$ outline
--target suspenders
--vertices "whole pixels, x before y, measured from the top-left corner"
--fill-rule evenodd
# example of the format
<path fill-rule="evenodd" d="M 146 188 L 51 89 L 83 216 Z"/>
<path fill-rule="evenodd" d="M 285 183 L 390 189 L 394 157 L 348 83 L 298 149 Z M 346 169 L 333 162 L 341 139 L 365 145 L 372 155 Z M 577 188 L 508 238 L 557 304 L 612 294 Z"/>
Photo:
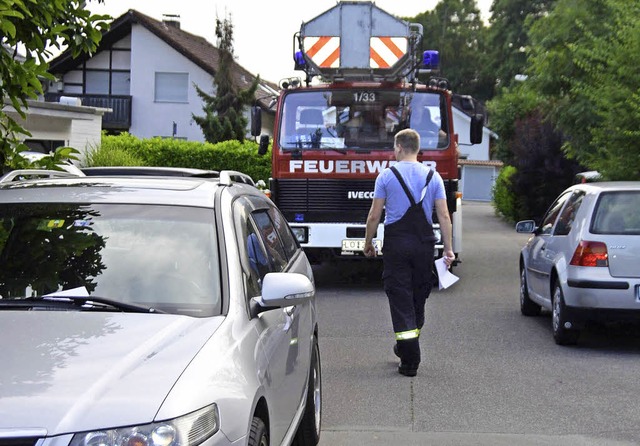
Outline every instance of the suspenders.
<path fill-rule="evenodd" d="M 396 167 L 392 165 L 391 169 L 394 174 L 397 178 L 410 201 L 410 202 L 413 207 L 416 203 L 412 195 L 402 177 Z M 427 188 L 430 181 L 434 173 L 433 169 L 430 169 L 426 179 L 425 188 Z M 422 202 L 422 199 L 419 201 Z"/>

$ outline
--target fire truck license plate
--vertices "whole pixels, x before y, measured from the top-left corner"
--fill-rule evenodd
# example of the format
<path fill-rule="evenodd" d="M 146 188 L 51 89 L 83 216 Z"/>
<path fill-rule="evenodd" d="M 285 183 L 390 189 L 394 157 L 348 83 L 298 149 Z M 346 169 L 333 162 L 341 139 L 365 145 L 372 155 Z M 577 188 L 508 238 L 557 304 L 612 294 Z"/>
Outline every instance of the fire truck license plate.
<path fill-rule="evenodd" d="M 365 240 L 361 239 L 344 239 L 342 242 L 342 252 L 345 253 L 352 252 L 363 251 L 365 243 Z M 374 239 L 373 244 L 375 248 L 377 253 L 380 254 L 382 247 L 382 241 Z"/>

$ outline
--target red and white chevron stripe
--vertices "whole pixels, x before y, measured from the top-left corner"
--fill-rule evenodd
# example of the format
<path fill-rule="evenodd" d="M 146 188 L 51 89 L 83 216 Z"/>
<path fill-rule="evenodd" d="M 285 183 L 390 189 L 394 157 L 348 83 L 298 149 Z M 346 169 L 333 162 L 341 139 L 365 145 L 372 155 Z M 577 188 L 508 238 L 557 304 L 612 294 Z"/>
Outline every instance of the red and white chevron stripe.
<path fill-rule="evenodd" d="M 305 37 L 303 42 L 306 53 L 316 65 L 322 68 L 337 68 L 340 64 L 340 37 L 322 36 L 320 37 Z"/>
<path fill-rule="evenodd" d="M 408 43 L 407 38 L 401 37 L 370 37 L 370 68 L 387 68 L 391 67 L 402 57 L 406 54 Z"/>

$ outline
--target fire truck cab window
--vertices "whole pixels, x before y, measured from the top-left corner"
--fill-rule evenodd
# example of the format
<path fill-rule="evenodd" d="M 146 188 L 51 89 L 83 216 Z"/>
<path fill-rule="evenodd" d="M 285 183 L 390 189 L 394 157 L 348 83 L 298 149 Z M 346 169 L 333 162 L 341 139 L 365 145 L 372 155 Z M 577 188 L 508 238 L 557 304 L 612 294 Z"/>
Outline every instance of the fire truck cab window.
<path fill-rule="evenodd" d="M 421 148 L 426 149 L 430 149 L 437 148 L 441 149 L 447 147 L 449 142 L 448 129 L 446 121 L 446 114 L 442 113 L 442 110 L 446 109 L 436 94 L 414 94 L 411 113 L 410 126 L 420 134 L 421 140 Z"/>
<path fill-rule="evenodd" d="M 331 90 L 327 91 L 292 91 L 286 95 L 282 115 L 279 142 L 282 149 L 314 150 L 323 149 L 346 149 L 393 150 L 393 140 L 396 133 L 403 128 L 412 127 L 421 134 L 421 148 L 426 149 L 441 149 L 447 147 L 449 141 L 444 99 L 439 93 L 411 92 L 377 90 L 356 92 Z"/>

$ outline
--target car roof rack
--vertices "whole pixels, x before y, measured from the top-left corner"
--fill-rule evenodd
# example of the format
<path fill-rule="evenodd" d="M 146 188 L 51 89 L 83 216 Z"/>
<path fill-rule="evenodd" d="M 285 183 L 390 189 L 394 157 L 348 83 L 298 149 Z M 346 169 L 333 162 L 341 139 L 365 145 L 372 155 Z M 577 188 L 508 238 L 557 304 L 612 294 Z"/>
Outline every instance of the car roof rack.
<path fill-rule="evenodd" d="M 173 167 L 131 166 L 112 166 L 108 167 L 98 167 L 82 168 L 84 175 L 91 176 L 172 176 L 214 179 L 219 179 L 219 183 L 225 185 L 230 185 L 234 183 L 241 183 L 256 186 L 254 180 L 248 175 L 239 171 L 229 170 L 224 170 L 220 171 L 191 168 Z"/>
<path fill-rule="evenodd" d="M 186 177 L 209 178 L 219 178 L 219 172 L 214 170 L 207 170 L 191 168 L 173 167 L 137 166 L 106 166 L 104 167 L 92 167 L 82 168 L 83 173 L 88 176 L 167 176 Z"/>
<path fill-rule="evenodd" d="M 248 175 L 238 171 L 228 170 L 224 170 L 220 172 L 220 177 L 219 184 L 231 186 L 234 183 L 242 183 L 250 185 L 255 187 L 256 185 L 252 178 Z"/>
<path fill-rule="evenodd" d="M 0 178 L 0 183 L 8 183 L 13 181 L 17 181 L 23 179 L 22 177 L 36 177 L 40 178 L 44 177 L 49 178 L 68 178 L 72 177 L 76 178 L 80 175 L 65 171 L 50 170 L 44 169 L 17 169 L 9 172 Z"/>

